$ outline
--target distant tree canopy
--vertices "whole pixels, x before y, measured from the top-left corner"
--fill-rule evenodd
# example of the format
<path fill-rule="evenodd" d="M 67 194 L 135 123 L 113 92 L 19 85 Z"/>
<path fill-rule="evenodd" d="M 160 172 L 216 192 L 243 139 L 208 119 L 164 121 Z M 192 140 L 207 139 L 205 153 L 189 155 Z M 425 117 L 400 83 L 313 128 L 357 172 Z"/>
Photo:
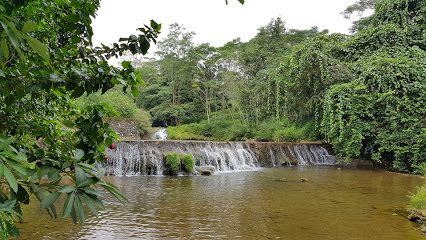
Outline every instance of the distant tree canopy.
<path fill-rule="evenodd" d="M 282 136 L 278 129 L 289 127 L 288 120 L 312 132 L 311 136 L 333 143 L 337 153 L 345 159 L 356 157 L 367 158 L 399 171 L 412 172 L 424 161 L 425 157 L 425 58 L 425 2 L 416 0 L 359 1 L 345 10 L 347 14 L 375 7 L 375 14 L 355 23 L 356 31 L 353 35 L 331 34 L 326 30 L 320 32 L 317 27 L 306 30 L 287 29 L 282 18 L 272 19 L 266 26 L 260 27 L 255 37 L 246 43 L 236 39 L 219 48 L 214 48 L 206 44 L 197 45 L 187 42 L 177 43 L 187 52 L 180 58 L 161 57 L 158 61 L 146 63 L 146 67 L 156 65 L 157 77 L 151 79 L 138 100 L 154 117 L 159 125 L 178 125 L 187 123 L 206 122 L 193 127 L 208 137 L 225 140 L 255 138 L 267 140 L 291 139 Z M 185 38 L 169 36 L 164 42 Z M 181 36 L 192 36 L 190 32 L 180 31 Z M 268 124 L 276 129 L 272 131 Z"/>

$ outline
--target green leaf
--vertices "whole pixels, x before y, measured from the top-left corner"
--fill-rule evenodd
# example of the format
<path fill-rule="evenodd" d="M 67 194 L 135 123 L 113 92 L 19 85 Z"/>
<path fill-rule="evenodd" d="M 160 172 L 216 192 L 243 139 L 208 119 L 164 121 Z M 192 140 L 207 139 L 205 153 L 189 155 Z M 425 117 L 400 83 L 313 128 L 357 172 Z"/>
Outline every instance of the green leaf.
<path fill-rule="evenodd" d="M 2 151 L 8 147 L 13 141 L 14 140 L 13 137 L 9 137 L 4 140 L 5 141 L 0 142 L 0 151 Z"/>
<path fill-rule="evenodd" d="M 68 194 L 67 198 L 64 204 L 62 217 L 64 218 L 68 216 L 72 211 L 73 205 L 74 205 L 75 193 L 73 192 L 70 194 Z"/>
<path fill-rule="evenodd" d="M 106 138 L 105 140 L 105 144 L 108 148 L 109 147 L 112 145 L 113 141 L 111 138 Z"/>
<path fill-rule="evenodd" d="M 36 39 L 30 36 L 24 36 L 24 37 L 27 41 L 27 42 L 33 50 L 34 51 L 40 55 L 46 62 L 49 62 L 50 60 L 49 52 L 47 47 L 42 43 Z"/>
<path fill-rule="evenodd" d="M 79 167 L 75 167 L 75 168 L 76 184 L 78 185 L 82 182 L 87 178 L 85 172 Z"/>
<path fill-rule="evenodd" d="M 107 171 L 103 168 L 99 168 L 96 175 L 99 179 L 103 179 L 101 178 L 104 177 L 104 176 L 106 172 Z"/>
<path fill-rule="evenodd" d="M 78 184 L 77 185 L 78 188 L 88 186 L 95 184 L 99 181 L 99 179 L 95 177 L 89 177 L 91 178 L 87 178 L 82 181 Z"/>
<path fill-rule="evenodd" d="M 66 127 L 71 128 L 75 126 L 75 125 L 74 121 L 70 120 L 63 120 L 62 122 Z"/>
<path fill-rule="evenodd" d="M 60 174 L 60 170 L 52 167 L 50 168 L 49 169 L 48 176 L 48 180 L 53 183 L 58 181 L 62 178 Z"/>
<path fill-rule="evenodd" d="M 5 38 L 3 38 L 0 44 L 0 47 L 3 53 L 5 59 L 6 57 L 6 60 L 9 56 L 9 48 L 7 44 L 7 42 Z"/>
<path fill-rule="evenodd" d="M 67 22 L 70 23 L 78 23 L 80 19 L 78 15 L 74 14 L 70 14 L 68 19 Z"/>
<path fill-rule="evenodd" d="M 75 210 L 74 205 L 72 205 L 71 215 L 72 219 L 75 224 L 77 223 L 77 216 Z"/>
<path fill-rule="evenodd" d="M 18 38 L 16 33 L 16 29 L 13 25 L 12 23 L 0 20 L 0 23 L 5 30 L 11 42 L 14 47 L 14 48 L 18 50 L 20 46 L 20 42 Z"/>
<path fill-rule="evenodd" d="M 15 157 L 15 159 L 22 162 L 26 162 L 27 161 L 27 157 L 24 153 L 20 152 L 19 151 Z"/>
<path fill-rule="evenodd" d="M 0 69 L 0 77 L 6 77 L 4 71 Z"/>
<path fill-rule="evenodd" d="M 65 2 L 64 4 L 64 1 L 60 0 L 53 0 L 57 5 L 61 7 L 64 6 Z"/>
<path fill-rule="evenodd" d="M 22 29 L 23 34 L 24 33 L 27 33 L 37 30 L 38 27 L 36 23 L 35 23 L 30 20 L 28 20 L 24 25 Z"/>
<path fill-rule="evenodd" d="M 58 191 L 58 192 L 65 193 L 69 193 L 75 191 L 75 187 L 71 185 L 65 185 L 61 187 Z"/>
<path fill-rule="evenodd" d="M 73 158 L 77 160 L 79 160 L 83 158 L 85 154 L 83 150 L 81 149 L 76 149 L 76 150 L 75 154 Z"/>
<path fill-rule="evenodd" d="M 79 196 L 77 194 L 76 200 L 75 200 L 78 213 L 80 219 L 81 225 L 84 225 L 85 220 L 85 216 L 84 209 L 83 205 Z"/>
<path fill-rule="evenodd" d="M 5 209 L 12 210 L 16 204 L 16 200 L 14 199 L 8 199 L 10 200 L 6 200 L 4 203 L 0 204 L 0 209 Z"/>
<path fill-rule="evenodd" d="M 51 193 L 47 196 L 43 198 L 40 204 L 40 208 L 44 209 L 49 207 L 60 197 L 61 193 L 57 191 Z"/>
<path fill-rule="evenodd" d="M 15 193 L 18 191 L 18 185 L 16 179 L 11 171 L 6 167 L 4 167 L 4 175 L 10 186 Z"/>
<path fill-rule="evenodd" d="M 98 216 L 98 211 L 96 209 L 96 205 L 97 205 L 87 194 L 83 193 L 80 196 L 80 200 L 81 198 L 82 202 L 86 203 L 86 204 L 94 214 L 97 218 Z"/>
<path fill-rule="evenodd" d="M 4 172 L 4 164 L 2 163 L 0 163 L 0 176 L 2 176 Z"/>
<path fill-rule="evenodd" d="M 131 63 L 132 62 L 126 61 L 124 61 L 123 60 L 122 65 L 124 69 L 128 69 L 130 67 Z"/>
<path fill-rule="evenodd" d="M 138 97 L 139 93 L 138 89 L 134 86 L 132 86 L 131 89 L 133 97 L 137 98 Z"/>
<path fill-rule="evenodd" d="M 42 172 L 41 168 L 36 165 L 35 167 L 37 174 L 38 180 L 41 181 L 43 174 L 42 176 Z"/>
<path fill-rule="evenodd" d="M 6 159 L 7 164 L 20 173 L 24 175 L 28 174 L 27 173 L 27 171 L 25 167 L 24 167 L 19 163 L 15 161 L 8 159 Z"/>

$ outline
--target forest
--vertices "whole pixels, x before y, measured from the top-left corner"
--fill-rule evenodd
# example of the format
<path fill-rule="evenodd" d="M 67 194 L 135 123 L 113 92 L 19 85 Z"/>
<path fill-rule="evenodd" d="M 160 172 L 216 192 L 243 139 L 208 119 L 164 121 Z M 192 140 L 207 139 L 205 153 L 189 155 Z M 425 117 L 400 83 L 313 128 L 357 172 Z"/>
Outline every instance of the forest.
<path fill-rule="evenodd" d="M 258 29 L 257 35 L 247 42 L 235 39 L 218 48 L 206 43 L 197 45 L 192 42 L 195 33 L 176 23 L 169 26 L 170 33 L 162 40 L 158 40 L 162 25 L 154 21 L 138 29 L 139 33 L 120 40 L 111 46 L 94 47 L 92 43 L 92 19 L 100 5 L 100 1 L 66 0 L 40 1 L 23 0 L 19 1 L 1 1 L 0 8 L 0 142 L 0 238 L 17 237 L 20 233 L 14 224 L 22 218 L 20 204 L 27 204 L 33 194 L 52 217 L 58 216 L 54 203 L 62 196 L 66 197 L 61 216 L 84 224 L 88 209 L 97 217 L 98 210 L 104 208 L 98 186 L 124 202 L 128 201 L 114 185 L 103 180 L 106 171 L 93 164 L 106 159 L 105 149 L 113 146 L 118 137 L 105 121 L 105 117 L 137 118 L 142 129 L 161 126 L 166 128 L 170 139 L 189 140 L 254 141 L 319 141 L 330 143 L 341 160 L 347 162 L 354 158 L 366 159 L 393 171 L 426 175 L 426 1 L 404 0 L 361 1 L 345 10 L 344 14 L 349 15 L 370 8 L 376 9 L 373 14 L 354 23 L 351 35 L 330 34 L 315 27 L 305 30 L 286 28 L 285 20 L 278 17 Z M 425 196 L 426 191 L 424 187 L 412 199 L 413 208 L 426 209 Z M 137 59 L 134 54 L 144 55 L 154 43 L 159 49 L 154 59 Z M 119 56 L 124 59 L 119 67 L 108 64 L 108 59 Z M 60 185 L 66 178 L 74 184 Z"/>
<path fill-rule="evenodd" d="M 76 100 L 83 107 L 96 101 L 114 103 L 122 117 L 134 117 L 142 114 L 137 108 L 150 113 L 153 126 L 168 127 L 169 138 L 182 140 L 261 141 L 324 141 L 332 144 L 335 150 L 343 160 L 349 161 L 353 158 L 369 159 L 395 171 L 421 173 L 421 165 L 426 158 L 425 53 L 425 4 L 418 1 L 385 1 L 378 5 L 374 14 L 355 23 L 352 29 L 353 35 L 331 34 L 326 30 L 320 32 L 316 26 L 307 30 L 287 29 L 284 20 L 279 17 L 271 20 L 267 25 L 259 28 L 255 37 L 246 43 L 235 39 L 218 48 L 213 47 L 208 43 L 196 45 L 191 40 L 196 33 L 177 23 L 169 25 L 170 32 L 165 39 L 157 43 L 156 59 L 138 59 L 125 54 L 123 65 L 131 64 L 140 71 L 144 84 L 139 87 L 140 94 L 135 98 L 129 93 L 126 100 L 117 96 L 121 88 L 112 89 L 103 96 L 94 94 Z"/>

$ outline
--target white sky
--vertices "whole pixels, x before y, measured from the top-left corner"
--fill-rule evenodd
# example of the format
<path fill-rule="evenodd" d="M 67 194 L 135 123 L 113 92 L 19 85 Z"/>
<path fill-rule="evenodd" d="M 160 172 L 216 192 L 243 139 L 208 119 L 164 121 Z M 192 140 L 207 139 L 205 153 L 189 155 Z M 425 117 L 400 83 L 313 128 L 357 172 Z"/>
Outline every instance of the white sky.
<path fill-rule="evenodd" d="M 225 5 L 225 0 L 153 0 L 149 1 L 143 0 L 102 0 L 98 15 L 92 25 L 94 32 L 93 41 L 95 46 L 99 46 L 101 42 L 107 45 L 117 42 L 120 37 L 126 37 L 137 33 L 136 28 L 148 25 L 151 19 L 162 24 L 162 30 L 159 39 L 167 37 L 169 25 L 176 22 L 183 25 L 187 31 L 193 31 L 197 34 L 193 39 L 194 44 L 209 43 L 214 47 L 219 47 L 239 36 L 244 43 L 255 36 L 259 28 L 268 24 L 272 18 L 280 17 L 286 23 L 286 28 L 303 29 L 308 29 L 314 26 L 318 26 L 320 30 L 329 29 L 331 33 L 338 32 L 347 34 L 353 20 L 357 18 L 356 14 L 349 20 L 344 18 L 340 13 L 348 6 L 356 2 L 358 0 L 246 0 L 243 6 L 236 0 L 229 0 L 229 4 Z M 149 49 L 149 53 L 153 53 L 154 49 Z"/>

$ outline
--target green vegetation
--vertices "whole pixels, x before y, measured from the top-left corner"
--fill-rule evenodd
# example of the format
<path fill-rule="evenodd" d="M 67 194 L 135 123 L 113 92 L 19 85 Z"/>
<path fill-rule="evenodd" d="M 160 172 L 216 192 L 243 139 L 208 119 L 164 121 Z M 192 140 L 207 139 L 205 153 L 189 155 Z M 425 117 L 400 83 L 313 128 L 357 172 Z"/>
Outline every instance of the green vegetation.
<path fill-rule="evenodd" d="M 117 188 L 103 180 L 104 169 L 95 167 L 95 162 L 103 162 L 106 150 L 118 137 L 104 120 L 108 117 L 118 117 L 137 119 L 142 129 L 153 126 L 167 126 L 170 139 L 188 139 L 282 141 L 319 140 L 332 143 L 337 154 L 348 161 L 352 158 L 365 158 L 396 171 L 421 173 L 425 169 L 426 147 L 426 2 L 418 0 L 360 0 L 342 13 L 348 15 L 374 7 L 374 14 L 353 24 L 353 35 L 330 34 L 315 27 L 305 30 L 287 29 L 282 18 L 272 19 L 266 26 L 260 27 L 255 37 L 247 42 L 235 39 L 216 49 L 207 43 L 196 45 L 191 42 L 195 32 L 189 32 L 180 24 L 171 24 L 168 37 L 158 43 L 158 59 L 142 62 L 123 61 L 120 68 L 108 65 L 107 59 L 125 54 L 145 54 L 152 43 L 156 43 L 161 26 L 154 21 L 140 29 L 140 34 L 124 38 L 112 46 L 93 47 L 91 40 L 92 34 L 91 21 L 100 5 L 99 1 L 72 0 L 23 1 L 1 1 L 0 8 L 0 142 L 0 217 L 0 237 L 19 236 L 14 222 L 22 216 L 20 204 L 26 204 L 33 193 L 50 215 L 57 217 L 55 203 L 62 194 L 67 199 L 63 207 L 62 217 L 71 216 L 74 222 L 84 223 L 87 208 L 97 216 L 97 209 L 104 209 L 96 187 L 103 187 L 121 201 L 126 201 Z M 425 196 L 423 187 L 412 198 L 414 207 L 423 209 Z M 171 154 L 167 164 L 174 175 L 179 170 L 179 156 Z M 70 184 L 59 184 L 64 179 L 70 180 Z"/>
<path fill-rule="evenodd" d="M 285 141 L 318 140 L 332 143 L 336 153 L 344 160 L 348 161 L 352 158 L 365 158 L 395 171 L 414 172 L 426 157 L 426 89 L 425 85 L 426 73 L 425 32 L 426 2 L 417 0 L 363 0 L 351 5 L 342 13 L 347 16 L 353 13 L 375 8 L 374 14 L 354 24 L 354 35 L 330 34 L 315 27 L 308 30 L 287 29 L 284 22 L 279 17 L 259 29 L 257 35 L 247 43 L 236 39 L 216 49 L 208 44 L 194 45 L 191 41 L 193 34 L 178 24 L 171 25 L 171 32 L 164 41 L 159 42 L 159 60 L 139 63 L 147 86 L 137 100 L 138 106 L 152 113 L 154 126 L 168 126 L 169 139 L 201 139 L 242 141 L 252 139 L 260 141 Z"/>
<path fill-rule="evenodd" d="M 170 173 L 168 174 L 176 175 L 179 171 L 180 167 L 180 161 L 179 157 L 177 153 L 168 153 L 166 157 L 166 163 L 165 172 Z"/>
<path fill-rule="evenodd" d="M 192 155 L 184 155 L 181 159 L 182 166 L 186 173 L 191 173 L 193 171 L 194 167 L 194 157 L 193 159 Z"/>
<path fill-rule="evenodd" d="M 192 123 L 179 126 L 171 126 L 167 128 L 168 138 L 174 140 L 205 140 L 228 141 L 244 141 L 252 139 L 256 139 L 258 141 L 292 141 L 309 140 L 313 141 L 318 140 L 312 121 L 305 123 L 300 123 L 292 122 L 287 118 L 282 119 L 281 121 L 271 120 L 260 123 L 256 128 L 253 128 L 239 119 L 235 119 L 235 122 L 231 120 L 226 120 L 227 115 L 226 113 L 216 112 L 210 123 L 206 119 L 198 123 Z"/>
<path fill-rule="evenodd" d="M 84 224 L 88 209 L 97 217 L 99 209 L 104 209 L 98 188 L 104 188 L 121 202 L 128 201 L 115 186 L 102 180 L 106 169 L 96 167 L 94 162 L 103 162 L 105 158 L 105 147 L 109 147 L 118 137 L 103 119 L 118 114 L 113 108 L 101 101 L 88 104 L 80 108 L 76 107 L 73 101 L 84 94 L 104 93 L 119 83 L 135 97 L 139 96 L 137 86 L 143 83 L 138 70 L 133 68 L 129 62 L 123 62 L 120 68 L 110 66 L 107 61 L 110 57 L 117 57 L 128 51 L 145 55 L 151 43 L 155 41 L 162 26 L 153 21 L 147 26 L 138 29 L 140 34 L 120 39 L 120 43 L 111 46 L 93 47 L 92 42 L 93 31 L 90 24 L 99 6 L 99 1 L 74 0 L 36 1 L 24 0 L 20 1 L 0 1 L 0 81 L 0 238 L 19 237 L 19 232 L 15 225 L 24 215 L 20 205 L 29 203 L 33 195 L 40 203 L 41 209 L 45 209 L 50 216 L 57 218 L 56 202 L 62 196 L 66 198 L 60 215 L 64 218 L 70 216 L 74 222 Z M 115 101 L 126 106 L 122 97 L 114 94 Z M 134 108 L 123 110 L 123 114 L 135 114 Z"/>

